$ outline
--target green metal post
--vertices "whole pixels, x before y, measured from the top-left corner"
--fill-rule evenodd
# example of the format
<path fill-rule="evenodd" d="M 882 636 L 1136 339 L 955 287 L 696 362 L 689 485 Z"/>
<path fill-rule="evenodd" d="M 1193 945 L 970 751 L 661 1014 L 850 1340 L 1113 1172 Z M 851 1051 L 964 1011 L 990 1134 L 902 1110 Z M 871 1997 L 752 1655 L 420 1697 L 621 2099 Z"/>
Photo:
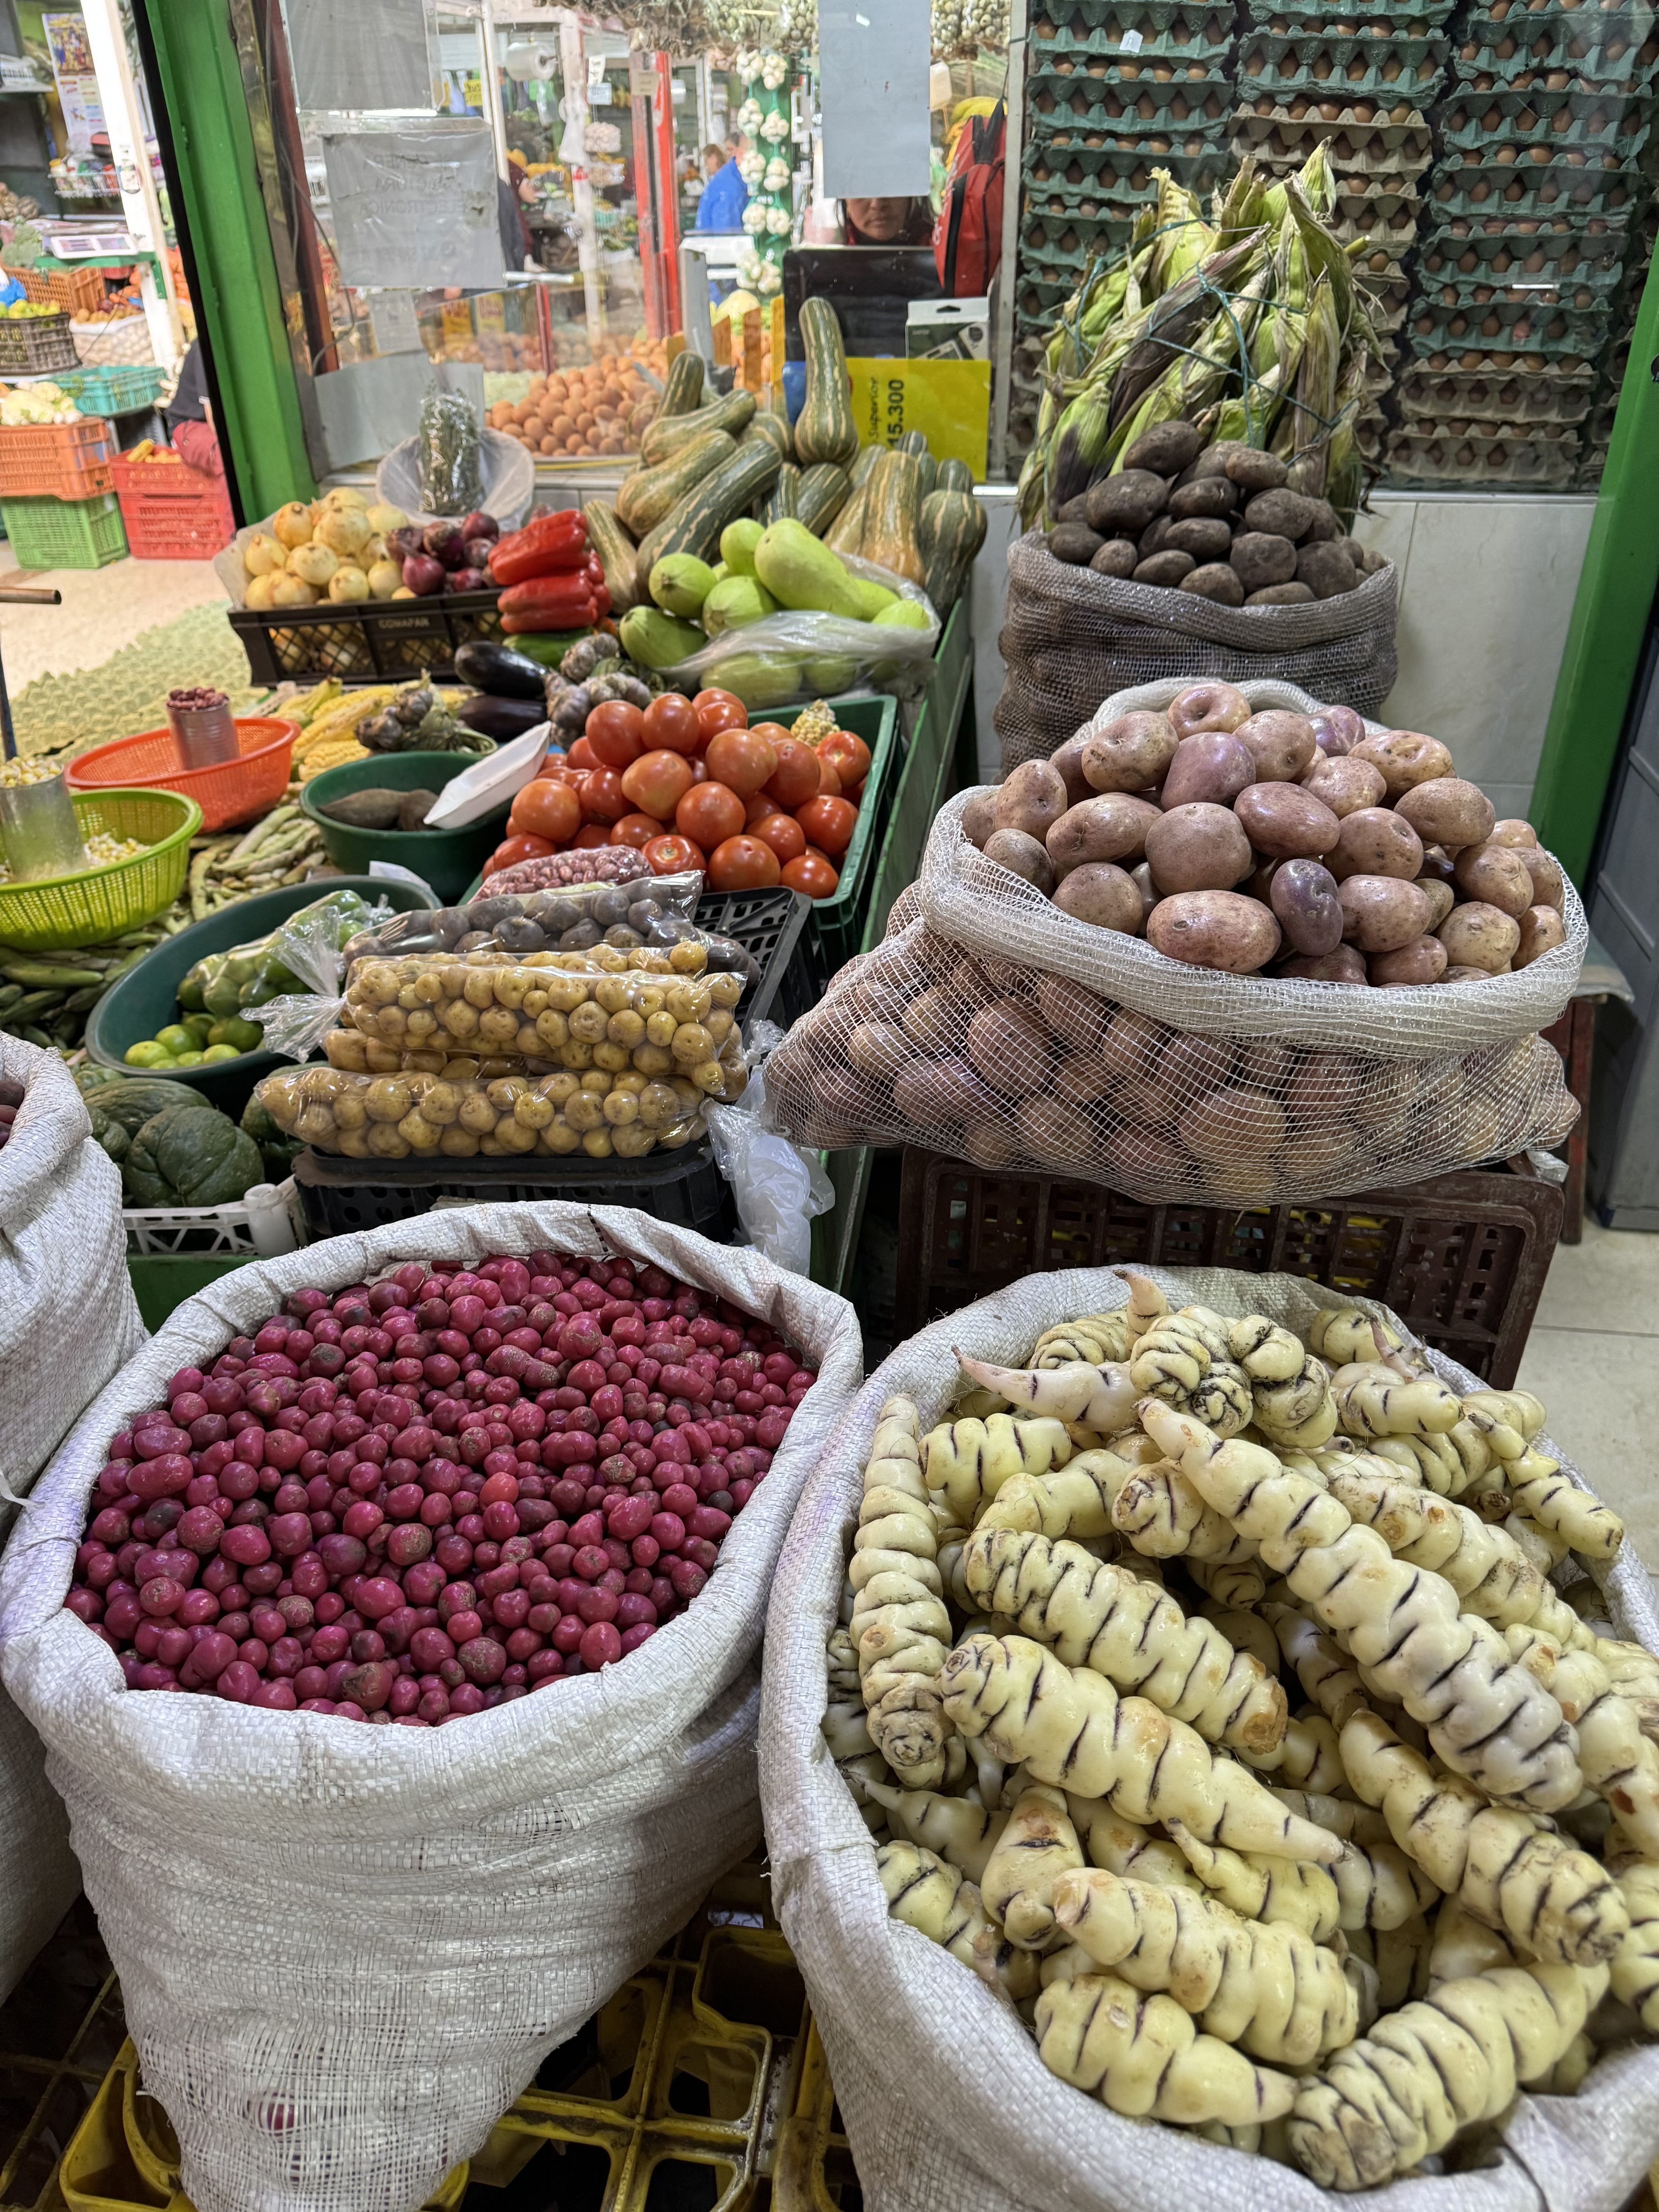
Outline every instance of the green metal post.
<path fill-rule="evenodd" d="M 259 189 L 248 101 L 227 0 L 137 0 L 145 11 L 160 84 L 152 88 L 169 121 L 194 259 L 195 309 L 208 337 L 224 419 L 218 424 L 249 520 L 315 491 L 266 213 Z"/>
<path fill-rule="evenodd" d="M 1601 488 L 1554 695 L 1532 802 L 1531 818 L 1540 837 L 1582 888 L 1589 861 L 1659 580 L 1659 531 L 1655 528 L 1654 489 L 1659 480 L 1659 397 L 1651 365 L 1659 358 L 1659 260 L 1649 270 L 1638 315 Z"/>

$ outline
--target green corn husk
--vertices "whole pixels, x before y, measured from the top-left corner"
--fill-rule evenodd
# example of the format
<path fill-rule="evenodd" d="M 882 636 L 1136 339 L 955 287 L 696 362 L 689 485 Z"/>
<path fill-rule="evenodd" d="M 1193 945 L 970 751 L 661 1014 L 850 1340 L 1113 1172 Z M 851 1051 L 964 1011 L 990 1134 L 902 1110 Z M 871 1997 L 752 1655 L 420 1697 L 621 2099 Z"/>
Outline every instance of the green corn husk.
<path fill-rule="evenodd" d="M 1276 363 L 1252 382 L 1250 388 L 1223 401 L 1211 436 L 1215 443 L 1241 441 L 1257 446 L 1267 446 L 1273 425 L 1278 421 L 1285 397 L 1285 380 L 1281 366 Z"/>
<path fill-rule="evenodd" d="M 1113 384 L 1111 414 L 1115 423 L 1127 419 L 1179 349 L 1188 346 L 1211 314 L 1216 295 L 1231 293 L 1242 279 L 1254 274 L 1255 263 L 1265 251 L 1266 234 L 1259 230 L 1226 248 L 1212 253 L 1149 312 L 1146 333 L 1125 357 Z"/>
<path fill-rule="evenodd" d="M 1293 405 L 1287 410 L 1294 460 L 1298 471 L 1297 489 L 1316 496 L 1322 494 L 1328 441 L 1335 414 L 1341 336 L 1331 284 L 1322 274 L 1316 283 L 1308 313 L 1306 335 Z"/>

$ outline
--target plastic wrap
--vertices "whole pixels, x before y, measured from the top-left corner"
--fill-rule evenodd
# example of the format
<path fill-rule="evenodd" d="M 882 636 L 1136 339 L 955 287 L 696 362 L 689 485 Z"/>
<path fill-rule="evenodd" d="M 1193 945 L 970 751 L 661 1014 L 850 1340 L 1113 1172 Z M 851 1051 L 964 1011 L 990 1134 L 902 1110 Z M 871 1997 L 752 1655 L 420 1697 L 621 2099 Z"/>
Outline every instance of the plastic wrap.
<path fill-rule="evenodd" d="M 459 518 L 479 508 L 484 489 L 480 459 L 480 428 L 474 406 L 465 394 L 433 386 L 422 399 L 416 442 L 422 507 L 441 517 Z"/>
<path fill-rule="evenodd" d="M 799 698 L 833 697 L 866 682 L 902 690 L 924 678 L 940 635 L 939 617 L 924 592 L 907 580 L 857 556 L 842 556 L 842 564 L 851 574 L 883 586 L 927 617 L 925 627 L 860 621 L 811 611 L 783 611 L 719 634 L 694 655 L 663 672 L 692 692 L 709 686 L 731 690 L 752 710 L 777 707 Z"/>
<path fill-rule="evenodd" d="M 580 950 L 604 941 L 627 950 L 630 945 L 669 946 L 690 934 L 702 883 L 701 871 L 632 878 L 621 884 L 601 881 L 535 892 L 498 892 L 492 888 L 464 905 L 397 915 L 388 923 L 356 933 L 344 947 L 348 963 L 370 955 L 495 949 L 520 957 L 549 950 Z"/>
<path fill-rule="evenodd" d="M 775 1265 L 802 1275 L 810 1274 L 811 1251 L 811 1218 L 832 1209 L 836 1196 L 830 1179 L 813 1152 L 796 1145 L 772 1127 L 767 1107 L 764 1065 L 756 1065 L 742 1098 L 732 1105 L 709 1104 L 705 1114 L 717 1165 L 732 1189 L 745 1239 Z M 784 1035 L 774 1024 L 762 1023 L 753 1041 L 757 1057 L 769 1055 Z"/>

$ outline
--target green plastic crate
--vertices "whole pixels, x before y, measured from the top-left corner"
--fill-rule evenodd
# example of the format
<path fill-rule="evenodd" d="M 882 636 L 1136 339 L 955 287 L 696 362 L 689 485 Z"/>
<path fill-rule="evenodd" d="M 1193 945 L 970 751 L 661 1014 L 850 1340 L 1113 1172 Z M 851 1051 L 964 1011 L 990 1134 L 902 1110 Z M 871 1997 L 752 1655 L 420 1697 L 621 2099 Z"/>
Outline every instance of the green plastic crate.
<path fill-rule="evenodd" d="M 127 1261 L 128 1271 L 144 1327 L 153 1334 L 157 1333 L 179 1306 L 229 1273 L 260 1257 L 256 1252 L 234 1255 L 131 1255 Z"/>
<path fill-rule="evenodd" d="M 876 867 L 902 749 L 897 733 L 897 702 L 890 697 L 851 697 L 833 702 L 839 726 L 860 737 L 869 748 L 871 761 L 851 841 L 836 864 L 840 878 L 836 890 L 829 897 L 812 902 L 808 925 L 825 974 L 832 974 L 860 950 Z M 780 712 L 773 719 L 789 726 L 802 709 Z"/>
<path fill-rule="evenodd" d="M 62 568 L 95 569 L 127 556 L 127 541 L 117 497 L 112 491 L 87 500 L 64 501 L 51 495 L 0 501 L 0 515 L 21 568 L 39 572 Z"/>

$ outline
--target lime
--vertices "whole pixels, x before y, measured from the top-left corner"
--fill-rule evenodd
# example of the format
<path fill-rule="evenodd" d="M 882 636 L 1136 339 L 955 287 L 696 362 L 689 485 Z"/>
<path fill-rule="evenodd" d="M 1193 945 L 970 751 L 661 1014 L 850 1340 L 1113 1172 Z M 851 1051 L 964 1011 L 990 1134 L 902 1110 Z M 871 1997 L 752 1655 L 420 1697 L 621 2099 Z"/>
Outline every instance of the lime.
<path fill-rule="evenodd" d="M 201 1049 L 191 1049 L 176 1054 L 174 1065 L 180 1068 L 192 1067 L 204 1064 L 206 1055 Z"/>
<path fill-rule="evenodd" d="M 219 1062 L 241 1056 L 240 1048 L 234 1044 L 224 1042 L 210 1042 L 200 1056 L 204 1064 Z"/>
<path fill-rule="evenodd" d="M 200 1011 L 185 1014 L 179 1025 L 190 1030 L 198 1043 L 204 1045 L 210 1041 L 210 1033 L 214 1026 L 214 1018 Z"/>
<path fill-rule="evenodd" d="M 128 1066 L 149 1068 L 171 1067 L 176 1064 L 173 1055 L 159 1040 L 145 1040 L 127 1048 L 123 1059 Z"/>
<path fill-rule="evenodd" d="M 167 1052 L 174 1055 L 197 1048 L 198 1040 L 193 1032 L 180 1023 L 165 1026 L 158 1031 L 154 1041 Z"/>
<path fill-rule="evenodd" d="M 229 1045 L 236 1054 L 257 1049 L 263 1044 L 263 1030 L 258 1024 L 237 1017 L 216 1019 L 208 1033 L 207 1041 L 210 1046 Z"/>

